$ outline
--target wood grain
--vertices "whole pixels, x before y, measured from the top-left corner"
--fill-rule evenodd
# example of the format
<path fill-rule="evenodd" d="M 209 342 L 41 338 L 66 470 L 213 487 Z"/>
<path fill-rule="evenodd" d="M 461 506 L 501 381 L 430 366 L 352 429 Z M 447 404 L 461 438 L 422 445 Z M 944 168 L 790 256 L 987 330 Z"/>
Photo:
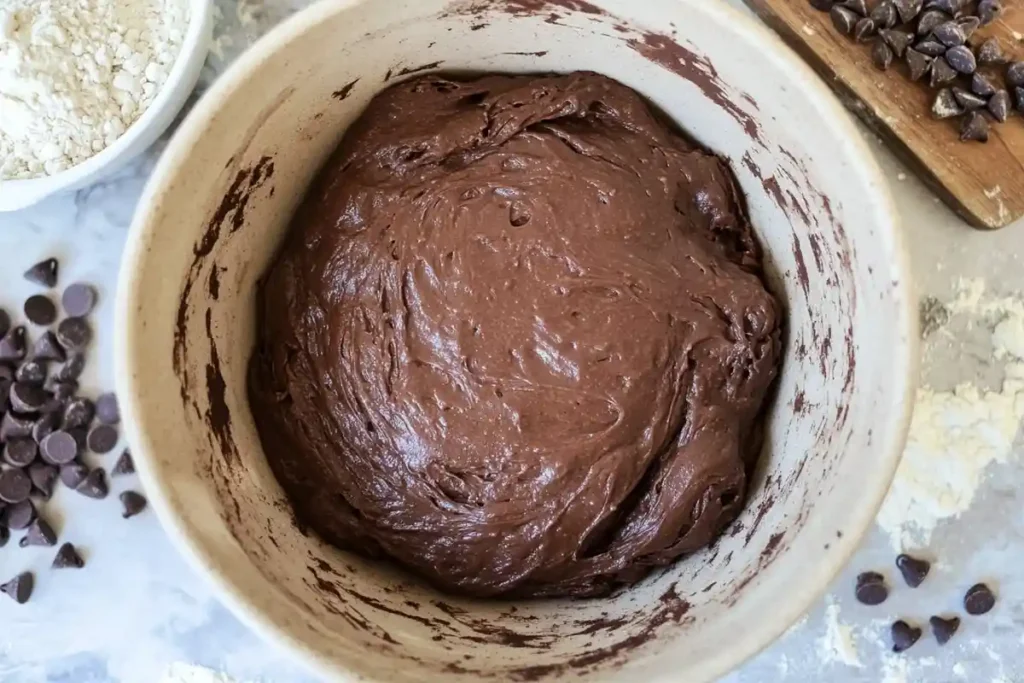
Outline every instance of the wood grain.
<path fill-rule="evenodd" d="M 874 129 L 950 206 L 975 227 L 988 229 L 1001 228 L 1024 216 L 1024 120 L 1018 112 L 1004 124 L 993 123 L 989 143 L 959 142 L 960 119 L 937 121 L 930 115 L 935 92 L 923 83 L 911 82 L 905 62 L 899 60 L 887 71 L 880 71 L 871 63 L 870 44 L 859 44 L 835 30 L 827 13 L 814 10 L 807 0 L 744 0 L 820 73 L 853 112 Z M 1013 59 L 1024 60 L 1024 0 L 1004 0 L 1006 10 L 1000 20 L 977 31 L 970 41 L 974 47 L 993 35 L 999 38 L 1005 53 Z M 1005 67 L 981 69 L 1002 84 Z"/>

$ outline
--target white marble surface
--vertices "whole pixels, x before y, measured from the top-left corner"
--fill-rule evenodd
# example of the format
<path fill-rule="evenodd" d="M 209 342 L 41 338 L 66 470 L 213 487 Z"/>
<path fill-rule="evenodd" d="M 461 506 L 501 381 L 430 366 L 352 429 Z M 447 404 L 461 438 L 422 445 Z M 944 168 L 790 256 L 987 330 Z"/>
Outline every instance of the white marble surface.
<path fill-rule="evenodd" d="M 308 681 L 284 655 L 260 641 L 218 604 L 209 589 L 178 557 L 150 511 L 129 521 L 121 520 L 116 493 L 137 484 L 131 477 L 115 480 L 111 497 L 99 503 L 60 489 L 51 506 L 61 537 L 81 546 L 88 565 L 82 570 L 49 571 L 54 549 L 8 549 L 0 555 L 0 578 L 31 568 L 37 572 L 36 593 L 27 606 L 0 599 L 0 680 L 14 683 L 44 681 L 146 683 L 180 681 Z M 937 527 L 927 553 L 941 560 L 927 583 L 916 591 L 898 590 L 883 608 L 868 609 L 853 602 L 850 586 L 859 570 L 891 567 L 894 554 L 886 535 L 876 529 L 828 596 L 780 641 L 725 680 L 734 683 L 835 680 L 840 682 L 939 683 L 959 680 L 982 683 L 1024 682 L 1024 610 L 1016 596 L 1024 595 L 1024 517 L 1018 491 L 1024 476 L 1012 457 L 1008 464 L 991 467 L 970 511 Z M 93 358 L 83 384 L 90 391 L 112 387 L 112 300 L 123 239 L 157 149 L 129 169 L 87 190 L 50 200 L 30 210 L 0 216 L 0 307 L 17 308 L 31 289 L 20 272 L 45 256 L 60 258 L 63 283 L 80 280 L 96 283 L 101 295 Z M 912 246 L 915 272 L 921 292 L 949 302 L 958 278 L 980 278 L 995 292 L 1018 293 L 1024 290 L 1024 273 L 1018 256 L 1024 246 L 1024 223 L 993 233 L 975 232 L 944 208 L 867 134 L 892 185 Z M 909 616 L 925 622 L 930 614 L 957 609 L 964 588 L 980 578 L 993 582 L 1003 599 L 987 618 L 966 620 L 961 634 L 943 650 L 929 640 L 899 659 L 886 652 L 887 626 L 893 617 Z M 961 381 L 989 382 L 996 376 L 984 326 L 935 336 L 924 355 L 923 382 L 942 391 Z M 218 43 L 203 75 L 205 85 L 249 42 L 307 0 L 219 0 Z M 846 650 L 829 645 L 847 642 Z M 109 467 L 117 455 L 105 456 Z"/>

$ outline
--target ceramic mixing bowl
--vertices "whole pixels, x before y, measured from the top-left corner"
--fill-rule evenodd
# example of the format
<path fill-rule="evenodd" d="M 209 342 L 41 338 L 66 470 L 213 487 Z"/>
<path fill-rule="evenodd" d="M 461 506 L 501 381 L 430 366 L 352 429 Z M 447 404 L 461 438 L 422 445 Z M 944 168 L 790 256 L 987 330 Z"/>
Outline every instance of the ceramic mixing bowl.
<path fill-rule="evenodd" d="M 117 310 L 118 386 L 136 462 L 153 505 L 175 542 L 244 622 L 331 680 L 414 681 L 526 680 L 711 681 L 779 637 L 818 597 L 848 559 L 873 518 L 897 465 L 910 413 L 915 366 L 916 312 L 900 231 L 885 183 L 860 136 L 822 83 L 769 32 L 718 2 L 689 0 L 327 0 L 292 17 L 246 53 L 199 103 L 168 147 L 141 202 L 125 254 Z M 785 362 L 766 429 L 766 445 L 745 512 L 716 544 L 607 599 L 508 603 L 461 600 L 440 595 L 399 570 L 336 550 L 297 526 L 261 450 L 246 396 L 246 369 L 254 341 L 254 291 L 310 178 L 372 96 L 397 79 L 432 70 L 540 72 L 584 69 L 602 72 L 643 93 L 705 145 L 731 160 L 767 254 L 771 285 L 787 304 Z"/>

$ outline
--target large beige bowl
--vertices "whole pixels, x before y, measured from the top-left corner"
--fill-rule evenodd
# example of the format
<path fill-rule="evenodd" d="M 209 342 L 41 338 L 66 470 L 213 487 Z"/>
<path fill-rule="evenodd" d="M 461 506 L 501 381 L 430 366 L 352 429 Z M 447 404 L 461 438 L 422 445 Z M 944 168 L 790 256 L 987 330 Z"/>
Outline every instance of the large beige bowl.
<path fill-rule="evenodd" d="M 152 503 L 173 538 L 243 620 L 330 679 L 383 681 L 611 679 L 709 682 L 775 639 L 817 598 L 851 554 L 881 502 L 897 463 L 910 411 L 915 363 L 916 311 L 894 208 L 868 150 L 823 85 L 768 32 L 718 3 L 707 0 L 404 0 L 330 0 L 296 15 L 243 56 L 197 106 L 167 149 L 146 192 L 124 256 L 118 305 L 119 388 L 134 453 Z M 646 94 L 705 144 L 732 160 L 789 312 L 785 364 L 767 434 L 766 453 L 745 514 L 720 542 L 610 599 L 516 604 L 476 603 L 445 598 L 403 574 L 333 549 L 297 527 L 261 451 L 246 397 L 246 369 L 254 334 L 254 289 L 313 173 L 371 97 L 393 79 L 431 68 L 527 72 L 590 69 L 610 75 Z"/>

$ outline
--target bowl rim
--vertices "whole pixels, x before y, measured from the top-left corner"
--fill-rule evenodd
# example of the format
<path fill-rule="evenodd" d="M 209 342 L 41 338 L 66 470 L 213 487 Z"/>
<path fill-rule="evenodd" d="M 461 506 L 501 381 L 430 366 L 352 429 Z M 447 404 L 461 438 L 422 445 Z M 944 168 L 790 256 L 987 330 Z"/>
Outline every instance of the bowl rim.
<path fill-rule="evenodd" d="M 752 626 L 723 651 L 699 663 L 692 683 L 710 682 L 735 669 L 776 641 L 825 594 L 829 586 L 851 559 L 874 520 L 899 466 L 911 418 L 919 370 L 919 325 L 909 252 L 891 186 L 853 119 L 823 81 L 789 46 L 755 17 L 725 3 L 708 3 L 697 0 L 676 0 L 694 6 L 716 20 L 730 24 L 745 39 L 765 46 L 764 58 L 789 73 L 792 81 L 816 94 L 813 104 L 823 125 L 847 150 L 850 169 L 864 184 L 875 188 L 872 222 L 878 226 L 885 259 L 893 276 L 892 296 L 899 304 L 899 318 L 894 321 L 892 367 L 905 369 L 895 381 L 891 401 L 891 418 L 885 434 L 877 440 L 876 486 L 845 522 L 843 538 L 835 539 L 771 619 Z M 217 596 L 242 622 L 266 642 L 275 644 L 312 673 L 329 680 L 360 681 L 358 674 L 285 630 L 236 584 L 230 572 L 213 560 L 197 537 L 191 524 L 175 513 L 170 487 L 164 484 L 149 442 L 138 427 L 141 423 L 134 397 L 147 389 L 133 378 L 132 348 L 135 335 L 135 282 L 139 263 L 144 259 L 156 198 L 162 191 L 166 180 L 200 138 L 208 121 L 257 67 L 281 47 L 333 15 L 371 0 L 332 0 L 315 3 L 285 19 L 246 50 L 215 82 L 186 118 L 160 158 L 144 190 L 124 248 L 115 303 L 115 354 L 117 394 L 121 397 L 123 423 L 133 449 L 138 474 L 156 514 L 175 547 L 214 590 Z M 675 680 L 673 673 L 662 678 Z"/>
<path fill-rule="evenodd" d="M 4 196 L 11 197 L 11 210 L 28 207 L 49 196 L 68 189 L 79 187 L 100 177 L 109 167 L 142 153 L 149 145 L 131 153 L 131 149 L 140 139 L 153 132 L 159 118 L 167 112 L 168 107 L 174 106 L 180 90 L 187 83 L 191 58 L 209 50 L 209 38 L 212 34 L 214 0 L 188 0 L 190 12 L 188 24 L 180 49 L 166 80 L 146 110 L 109 146 L 78 164 L 52 175 L 23 179 L 0 180 L 0 207 L 5 205 Z M 170 126 L 171 120 L 153 136 L 154 140 Z M 194 83 L 188 85 L 190 91 Z"/>

